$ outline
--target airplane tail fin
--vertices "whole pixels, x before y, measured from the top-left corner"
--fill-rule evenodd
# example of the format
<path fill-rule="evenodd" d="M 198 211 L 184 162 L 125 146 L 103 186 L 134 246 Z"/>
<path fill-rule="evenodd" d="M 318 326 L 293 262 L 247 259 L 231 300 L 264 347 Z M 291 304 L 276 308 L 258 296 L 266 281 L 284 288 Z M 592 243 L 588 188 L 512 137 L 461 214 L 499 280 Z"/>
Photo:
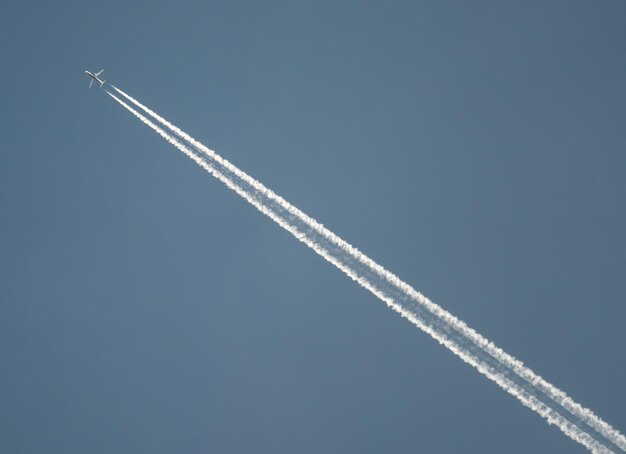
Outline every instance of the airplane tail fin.
<path fill-rule="evenodd" d="M 101 83 L 101 89 L 103 86 L 105 82 L 106 84 L 106 80 L 103 80 Z"/>

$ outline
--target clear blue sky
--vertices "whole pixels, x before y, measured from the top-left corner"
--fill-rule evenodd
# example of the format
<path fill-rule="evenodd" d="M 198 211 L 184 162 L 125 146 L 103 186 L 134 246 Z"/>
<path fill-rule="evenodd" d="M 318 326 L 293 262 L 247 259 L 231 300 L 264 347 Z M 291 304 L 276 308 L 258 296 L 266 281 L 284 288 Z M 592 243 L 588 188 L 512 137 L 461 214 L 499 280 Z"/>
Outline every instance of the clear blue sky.
<path fill-rule="evenodd" d="M 105 69 L 103 75 L 260 180 L 511 353 L 622 431 L 626 430 L 626 275 L 626 2 L 444 2 L 158 2 L 77 2 L 6 3 L 0 16 L 2 102 L 0 114 L 0 453 L 386 452 L 585 452 L 582 448 L 457 359 L 259 213 L 130 116 L 99 89 L 90 89 L 83 71 Z"/>

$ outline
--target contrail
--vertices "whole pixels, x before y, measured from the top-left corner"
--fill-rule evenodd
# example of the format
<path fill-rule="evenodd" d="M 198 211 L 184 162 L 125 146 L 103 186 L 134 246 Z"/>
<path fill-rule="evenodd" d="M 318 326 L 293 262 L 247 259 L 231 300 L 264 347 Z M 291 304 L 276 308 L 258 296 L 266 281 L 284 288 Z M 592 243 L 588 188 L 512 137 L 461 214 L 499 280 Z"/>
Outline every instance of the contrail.
<path fill-rule="evenodd" d="M 107 91 L 107 93 L 139 119 L 254 206 L 388 305 L 473 367 L 546 419 L 548 423 L 557 425 L 565 434 L 594 452 L 626 451 L 626 438 L 617 430 L 526 367 L 522 362 L 509 355 L 445 310 L 431 301 L 322 225 L 302 212 L 259 182 L 118 88 L 113 86 L 118 93 L 178 137 L 174 137 L 118 97 Z"/>

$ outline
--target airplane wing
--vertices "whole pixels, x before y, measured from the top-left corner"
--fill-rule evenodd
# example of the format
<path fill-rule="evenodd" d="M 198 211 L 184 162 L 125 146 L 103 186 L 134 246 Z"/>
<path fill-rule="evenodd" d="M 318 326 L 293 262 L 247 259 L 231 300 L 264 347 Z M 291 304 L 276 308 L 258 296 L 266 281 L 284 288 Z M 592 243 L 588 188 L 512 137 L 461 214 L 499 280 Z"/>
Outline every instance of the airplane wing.
<path fill-rule="evenodd" d="M 89 88 L 91 88 L 93 84 L 93 79 L 91 79 L 90 82 Z"/>
<path fill-rule="evenodd" d="M 98 77 L 102 74 L 103 70 L 102 68 L 101 70 L 94 75 L 97 77 Z"/>

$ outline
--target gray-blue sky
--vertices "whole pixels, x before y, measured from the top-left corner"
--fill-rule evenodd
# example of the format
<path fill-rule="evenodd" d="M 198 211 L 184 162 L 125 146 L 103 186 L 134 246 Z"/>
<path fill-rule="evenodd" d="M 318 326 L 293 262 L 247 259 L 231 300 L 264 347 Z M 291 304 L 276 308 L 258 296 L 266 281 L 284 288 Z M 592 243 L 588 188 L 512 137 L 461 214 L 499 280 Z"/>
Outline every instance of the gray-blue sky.
<path fill-rule="evenodd" d="M 622 430 L 626 429 L 624 346 L 626 243 L 626 127 L 626 7 L 620 2 L 483 3 L 441 2 L 374 4 L 331 2 L 135 4 L 81 2 L 71 5 L 7 5 L 0 19 L 3 87 L 0 181 L 0 353 L 3 375 L 0 397 L 0 449 L 9 452 L 149 452 L 248 451 L 359 452 L 473 451 L 546 452 L 582 450 L 294 240 L 141 125 L 96 89 L 89 90 L 82 70 L 105 68 L 105 76 L 292 201 Z"/>

